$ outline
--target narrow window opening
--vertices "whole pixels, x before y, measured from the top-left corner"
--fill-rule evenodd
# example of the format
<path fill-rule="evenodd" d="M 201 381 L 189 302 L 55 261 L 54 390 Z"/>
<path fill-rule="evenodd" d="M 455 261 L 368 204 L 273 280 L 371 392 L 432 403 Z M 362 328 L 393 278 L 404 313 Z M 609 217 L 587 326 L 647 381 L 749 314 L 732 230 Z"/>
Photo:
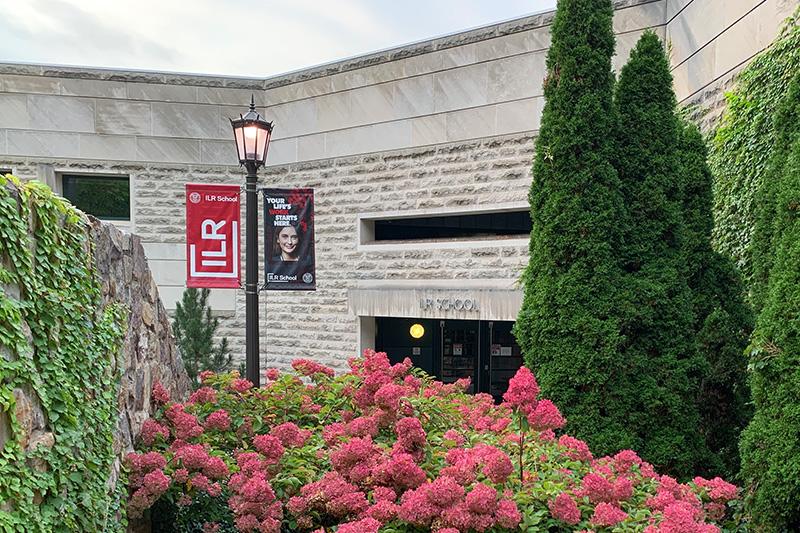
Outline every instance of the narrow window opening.
<path fill-rule="evenodd" d="M 373 221 L 374 242 L 417 240 L 465 239 L 483 239 L 526 236 L 530 234 L 532 225 L 529 210 L 524 210 L 438 216 L 381 219 Z"/>

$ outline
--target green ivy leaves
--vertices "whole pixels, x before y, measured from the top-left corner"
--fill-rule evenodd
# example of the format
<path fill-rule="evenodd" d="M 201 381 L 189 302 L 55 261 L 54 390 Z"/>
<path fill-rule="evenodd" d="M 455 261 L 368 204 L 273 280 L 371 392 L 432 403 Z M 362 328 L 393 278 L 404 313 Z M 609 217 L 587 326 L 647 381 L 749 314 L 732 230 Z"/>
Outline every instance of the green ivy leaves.
<path fill-rule="evenodd" d="M 112 371 L 124 332 L 126 309 L 117 305 L 103 306 L 87 231 L 87 223 L 81 214 L 39 182 L 22 183 L 11 175 L 0 178 L 0 355 L 0 409 L 10 422 L 11 436 L 0 452 L 0 531 L 111 531 L 124 529 L 124 517 L 114 516 L 120 507 L 120 490 L 106 486 L 115 457 L 112 437 L 118 418 L 116 399 L 120 373 Z M 17 403 L 14 391 L 18 389 L 37 399 L 55 444 L 30 450 L 21 445 L 22 429 L 16 417 Z"/>

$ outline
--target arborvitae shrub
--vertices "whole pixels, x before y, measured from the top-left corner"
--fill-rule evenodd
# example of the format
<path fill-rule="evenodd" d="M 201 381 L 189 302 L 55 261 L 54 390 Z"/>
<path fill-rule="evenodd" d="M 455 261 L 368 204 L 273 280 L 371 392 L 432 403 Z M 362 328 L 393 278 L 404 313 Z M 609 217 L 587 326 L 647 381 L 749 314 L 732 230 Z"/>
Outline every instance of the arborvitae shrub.
<path fill-rule="evenodd" d="M 611 162 L 614 125 L 612 57 L 615 48 L 612 27 L 612 4 L 610 0 L 560 0 L 552 28 L 552 41 L 547 60 L 547 77 L 544 84 L 545 101 L 533 170 L 533 180 L 529 194 L 532 222 L 529 264 L 523 275 L 524 299 L 514 330 L 528 366 L 534 369 L 544 394 L 553 399 L 567 417 L 569 431 L 590 442 L 601 453 L 634 446 L 638 441 L 625 425 L 624 402 L 620 402 L 621 381 L 627 363 L 619 358 L 620 330 L 618 295 L 622 282 L 617 256 L 623 207 L 617 174 Z"/>
<path fill-rule="evenodd" d="M 738 439 L 752 412 L 748 405 L 749 390 L 746 380 L 746 357 L 744 353 L 753 324 L 752 310 L 744 301 L 744 288 L 733 261 L 712 249 L 711 236 L 713 223 L 712 206 L 712 175 L 707 163 L 707 149 L 699 130 L 692 124 L 684 123 L 679 138 L 679 156 L 683 195 L 684 244 L 688 284 L 692 294 L 694 322 L 692 328 L 698 352 L 705 365 L 706 371 L 701 378 L 698 400 L 700 411 L 702 432 L 713 455 L 709 464 L 704 465 L 707 472 L 733 477 L 739 470 Z"/>
<path fill-rule="evenodd" d="M 173 330 L 188 375 L 195 386 L 198 382 L 198 376 L 201 371 L 206 370 L 217 372 L 225 371 L 230 368 L 232 357 L 228 349 L 227 338 L 223 338 L 215 347 L 214 339 L 218 325 L 218 319 L 212 316 L 212 311 L 208 303 L 209 289 L 188 288 L 184 291 L 181 302 L 177 303 L 173 325 Z"/>
<path fill-rule="evenodd" d="M 755 410 L 753 420 L 743 434 L 741 445 L 743 475 L 751 490 L 750 508 L 756 531 L 800 531 L 800 73 L 794 79 L 777 113 L 775 122 L 776 142 L 767 177 L 761 186 L 768 189 L 761 196 L 772 201 L 771 205 L 760 206 L 759 224 L 770 229 L 756 236 L 770 239 L 759 248 L 772 256 L 766 276 L 766 289 L 750 347 L 751 386 Z"/>
<path fill-rule="evenodd" d="M 679 126 L 668 58 L 660 41 L 654 33 L 648 31 L 641 38 L 620 74 L 615 96 L 618 118 L 616 162 L 626 207 L 623 244 L 618 255 L 625 273 L 628 303 L 622 329 L 625 339 L 620 356 L 625 365 L 619 370 L 626 418 L 637 439 L 635 447 L 650 461 L 675 474 L 686 475 L 705 460 L 707 452 L 699 430 L 699 410 L 695 400 L 702 367 L 692 337 L 692 297 L 687 283 L 678 142 Z"/>

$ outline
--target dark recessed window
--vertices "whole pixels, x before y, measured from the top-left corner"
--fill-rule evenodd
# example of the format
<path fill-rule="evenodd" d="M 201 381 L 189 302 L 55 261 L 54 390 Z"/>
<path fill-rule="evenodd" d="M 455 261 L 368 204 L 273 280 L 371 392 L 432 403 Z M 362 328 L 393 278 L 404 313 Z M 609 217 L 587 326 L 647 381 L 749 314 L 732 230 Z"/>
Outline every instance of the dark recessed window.
<path fill-rule="evenodd" d="M 518 210 L 487 213 L 465 214 L 440 216 L 388 219 L 374 221 L 374 241 L 420 240 L 429 239 L 474 238 L 488 238 L 522 236 L 530 235 L 531 229 L 531 222 L 529 210 Z"/>
<path fill-rule="evenodd" d="M 79 209 L 100 219 L 126 221 L 130 220 L 130 198 L 129 177 L 112 176 L 62 175 L 63 196 Z"/>
<path fill-rule="evenodd" d="M 12 170 L 7 168 L 0 168 L 0 175 L 2 175 L 13 174 Z"/>

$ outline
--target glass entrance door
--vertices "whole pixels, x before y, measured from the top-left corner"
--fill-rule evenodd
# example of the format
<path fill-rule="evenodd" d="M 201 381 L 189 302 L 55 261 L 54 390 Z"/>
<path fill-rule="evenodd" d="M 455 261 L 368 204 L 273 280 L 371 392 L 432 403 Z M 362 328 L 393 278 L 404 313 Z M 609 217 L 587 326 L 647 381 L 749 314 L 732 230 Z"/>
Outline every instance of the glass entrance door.
<path fill-rule="evenodd" d="M 446 383 L 451 383 L 463 378 L 470 378 L 471 384 L 467 392 L 473 393 L 481 390 L 479 380 L 480 358 L 480 325 L 478 321 L 451 320 L 441 320 L 441 382 Z"/>
<path fill-rule="evenodd" d="M 421 319 L 385 317 L 376 317 L 376 334 L 375 347 L 377 351 L 386 351 L 392 363 L 399 363 L 406 357 L 410 357 L 414 365 L 445 383 L 452 383 L 461 378 L 471 378 L 471 385 L 468 391 L 489 393 L 499 402 L 508 386 L 508 381 L 522 364 L 522 357 L 511 331 L 513 322 L 495 321 Z"/>

